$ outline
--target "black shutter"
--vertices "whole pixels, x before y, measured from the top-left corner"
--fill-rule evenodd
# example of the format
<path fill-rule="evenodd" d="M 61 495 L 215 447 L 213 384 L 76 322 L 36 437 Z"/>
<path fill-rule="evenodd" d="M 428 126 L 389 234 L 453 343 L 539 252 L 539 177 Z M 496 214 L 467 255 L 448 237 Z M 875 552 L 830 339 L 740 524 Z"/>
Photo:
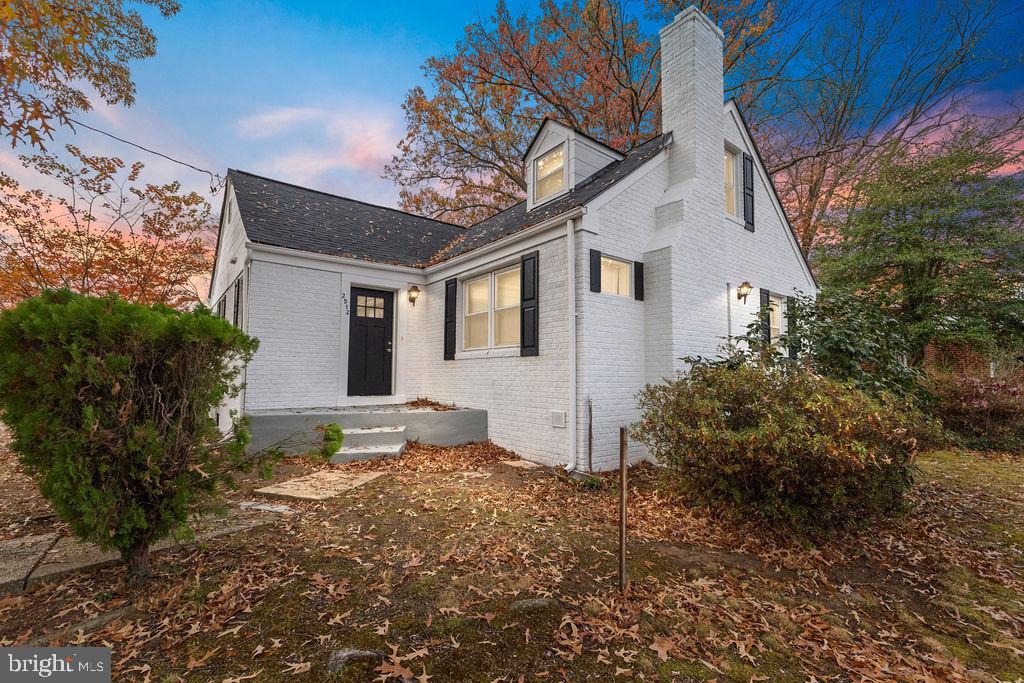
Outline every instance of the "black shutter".
<path fill-rule="evenodd" d="M 242 322 L 242 279 L 240 278 L 235 282 L 234 300 L 233 323 L 236 327 L 241 328 Z"/>
<path fill-rule="evenodd" d="M 634 267 L 633 271 L 634 277 L 634 296 L 635 300 L 642 301 L 644 300 L 644 264 L 641 262 L 634 262 Z"/>
<path fill-rule="evenodd" d="M 796 320 L 796 315 L 795 302 L 793 297 L 786 297 L 787 330 L 787 334 L 790 335 L 788 350 L 790 359 L 796 360 L 800 351 L 800 341 L 799 337 L 795 336 Z"/>
<path fill-rule="evenodd" d="M 770 298 L 770 294 L 769 290 L 760 288 L 760 310 L 763 340 L 767 344 L 771 343 Z"/>
<path fill-rule="evenodd" d="M 751 155 L 743 153 L 743 212 L 745 229 L 752 232 L 754 231 L 754 178 L 753 159 Z"/>
<path fill-rule="evenodd" d="M 226 314 L 226 295 L 222 295 L 217 304 L 217 317 L 225 320 Z"/>
<path fill-rule="evenodd" d="M 521 256 L 521 356 L 537 356 L 539 352 L 539 319 L 538 314 L 539 282 L 538 278 L 539 252 L 535 251 Z"/>
<path fill-rule="evenodd" d="M 590 249 L 590 291 L 595 292 L 601 292 L 601 251 Z"/>
<path fill-rule="evenodd" d="M 456 344 L 457 293 L 458 283 L 457 279 L 452 278 L 445 282 L 444 319 L 444 360 L 455 360 Z"/>

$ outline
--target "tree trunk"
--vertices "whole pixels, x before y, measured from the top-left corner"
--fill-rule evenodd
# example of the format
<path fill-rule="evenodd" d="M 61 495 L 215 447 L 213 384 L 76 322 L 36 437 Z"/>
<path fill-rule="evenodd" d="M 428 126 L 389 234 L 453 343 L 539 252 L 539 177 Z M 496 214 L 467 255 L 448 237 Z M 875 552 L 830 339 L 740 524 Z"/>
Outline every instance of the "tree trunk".
<path fill-rule="evenodd" d="M 148 565 L 150 547 L 148 542 L 140 542 L 131 548 L 122 552 L 122 557 L 128 568 L 129 575 L 137 580 L 141 580 L 148 576 L 149 570 L 149 563 Z"/>

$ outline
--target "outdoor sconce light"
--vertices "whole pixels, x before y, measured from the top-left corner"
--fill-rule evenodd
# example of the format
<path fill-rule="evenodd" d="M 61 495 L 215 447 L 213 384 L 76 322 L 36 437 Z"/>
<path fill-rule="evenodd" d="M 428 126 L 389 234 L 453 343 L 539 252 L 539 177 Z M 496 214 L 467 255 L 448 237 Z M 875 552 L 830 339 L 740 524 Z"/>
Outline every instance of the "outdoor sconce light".
<path fill-rule="evenodd" d="M 412 285 L 408 290 L 408 300 L 414 307 L 421 291 L 416 285 Z"/>
<path fill-rule="evenodd" d="M 744 281 L 738 286 L 737 291 L 737 299 L 742 300 L 745 305 L 747 297 L 751 292 L 753 288 L 749 281 Z"/>

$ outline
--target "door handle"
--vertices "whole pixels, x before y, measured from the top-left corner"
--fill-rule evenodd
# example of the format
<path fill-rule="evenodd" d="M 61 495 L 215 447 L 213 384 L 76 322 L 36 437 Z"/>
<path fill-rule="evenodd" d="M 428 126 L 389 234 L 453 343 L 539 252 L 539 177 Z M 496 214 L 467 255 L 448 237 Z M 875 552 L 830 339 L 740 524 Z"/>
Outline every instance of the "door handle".
<path fill-rule="evenodd" d="M 391 353 L 392 351 L 392 341 L 387 341 L 385 347 L 385 349 L 387 353 Z"/>

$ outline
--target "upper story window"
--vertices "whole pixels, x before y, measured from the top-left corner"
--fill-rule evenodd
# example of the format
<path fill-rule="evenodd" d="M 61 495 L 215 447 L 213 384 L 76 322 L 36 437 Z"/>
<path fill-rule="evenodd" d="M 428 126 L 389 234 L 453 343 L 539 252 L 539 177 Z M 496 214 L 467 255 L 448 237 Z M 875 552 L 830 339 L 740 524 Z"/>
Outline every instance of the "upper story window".
<path fill-rule="evenodd" d="M 519 265 L 472 279 L 465 283 L 464 338 L 463 349 L 474 350 L 505 347 L 516 347 L 520 345 L 520 321 L 521 303 L 520 286 L 521 270 Z"/>
<path fill-rule="evenodd" d="M 630 297 L 631 266 L 630 262 L 601 255 L 601 291 L 628 298 Z"/>
<path fill-rule="evenodd" d="M 534 172 L 535 184 L 534 201 L 539 201 L 562 190 L 565 186 L 564 169 L 565 145 L 563 144 L 536 159 Z"/>
<path fill-rule="evenodd" d="M 725 193 L 724 197 L 725 205 L 725 210 L 727 214 L 739 218 L 738 201 L 737 174 L 737 155 L 727 149 L 724 151 L 724 163 Z"/>

